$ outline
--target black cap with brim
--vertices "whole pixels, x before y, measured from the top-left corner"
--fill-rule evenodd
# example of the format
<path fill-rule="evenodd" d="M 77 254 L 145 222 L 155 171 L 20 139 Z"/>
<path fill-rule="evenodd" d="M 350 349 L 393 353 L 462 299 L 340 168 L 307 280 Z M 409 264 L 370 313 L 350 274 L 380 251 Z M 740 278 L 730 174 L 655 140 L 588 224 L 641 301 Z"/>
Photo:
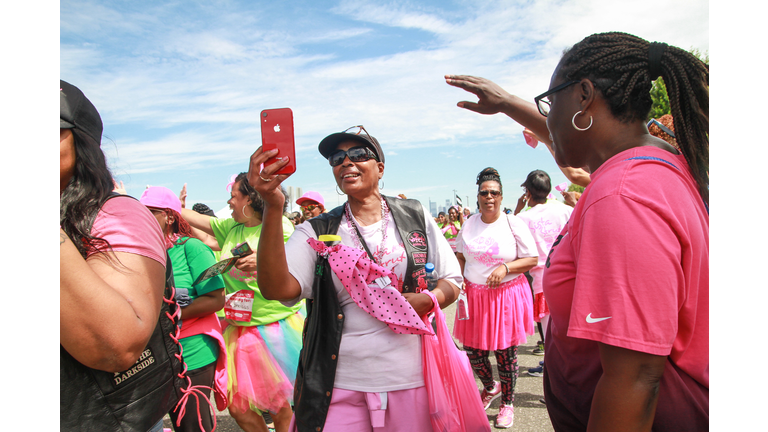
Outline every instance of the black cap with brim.
<path fill-rule="evenodd" d="M 324 138 L 320 143 L 318 147 L 319 151 L 327 160 L 330 156 L 342 142 L 353 141 L 359 142 L 374 151 L 379 161 L 380 162 L 385 163 L 384 153 L 377 139 L 371 136 L 364 134 L 354 134 L 342 132 L 334 133 Z"/>
<path fill-rule="evenodd" d="M 95 107 L 80 89 L 60 79 L 60 129 L 69 129 L 76 128 L 84 132 L 99 144 L 101 143 L 101 138 L 103 129 L 103 125 L 99 114 Z"/>

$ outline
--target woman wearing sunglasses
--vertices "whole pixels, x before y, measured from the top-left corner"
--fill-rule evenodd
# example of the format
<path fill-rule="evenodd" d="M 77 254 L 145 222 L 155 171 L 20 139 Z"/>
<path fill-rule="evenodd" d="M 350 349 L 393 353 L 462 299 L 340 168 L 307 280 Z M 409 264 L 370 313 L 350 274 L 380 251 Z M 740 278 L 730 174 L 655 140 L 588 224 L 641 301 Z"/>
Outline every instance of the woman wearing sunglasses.
<path fill-rule="evenodd" d="M 534 105 L 510 94 L 486 79 L 467 76 L 446 76 L 447 83 L 477 94 L 479 102 L 459 102 L 459 106 L 484 114 L 503 112 L 541 137 L 550 137 L 558 165 L 585 168 L 593 179 L 578 201 L 565 228 L 555 241 L 545 265 L 543 290 L 550 308 L 551 320 L 545 340 L 547 361 L 544 377 L 544 389 L 549 415 L 556 431 L 611 430 L 701 431 L 709 429 L 709 394 L 708 91 L 708 66 L 683 49 L 621 33 L 603 33 L 589 36 L 566 51 L 552 75 L 549 90 L 534 99 Z M 653 80 L 662 76 L 667 87 L 679 151 L 663 140 L 650 135 L 646 126 L 652 102 L 649 93 Z"/>
<path fill-rule="evenodd" d="M 323 197 L 318 192 L 312 191 L 308 191 L 296 200 L 296 204 L 300 206 L 303 214 L 304 220 L 308 220 L 325 212 Z"/>
<path fill-rule="evenodd" d="M 502 212 L 503 193 L 500 176 L 495 168 L 486 168 L 477 175 L 479 216 L 468 219 L 459 233 L 457 243 L 457 256 L 463 273 L 469 311 L 469 320 L 455 320 L 454 335 L 464 346 L 474 370 L 484 387 L 480 396 L 486 410 L 496 398 L 502 397 L 496 421 L 496 428 L 508 428 L 512 426 L 514 414 L 513 401 L 518 370 L 517 361 L 517 346 L 527 341 L 527 336 L 534 333 L 531 290 L 524 273 L 537 265 L 537 250 L 535 242 L 526 224 L 516 217 Z M 494 352 L 501 382 L 495 382 L 488 357 L 490 351 Z"/>
<path fill-rule="evenodd" d="M 346 203 L 297 227 L 289 241 L 283 247 L 279 218 L 284 198 L 278 185 L 289 176 L 272 174 L 287 162 L 277 162 L 259 172 L 259 166 L 275 153 L 258 150 L 252 156 L 249 177 L 265 200 L 264 225 L 259 250 L 271 252 L 258 255 L 258 279 L 264 295 L 291 305 L 303 298 L 313 299 L 301 358 L 303 366 L 297 374 L 295 424 L 298 431 L 326 430 L 331 431 L 432 431 L 422 368 L 421 335 L 410 330 L 433 306 L 433 299 L 423 292 L 424 264 L 432 262 L 441 278 L 433 292 L 441 308 L 451 304 L 458 295 L 461 278 L 458 262 L 428 211 L 418 201 L 383 196 L 378 185 L 385 168 L 383 152 L 377 140 L 360 126 L 344 132 L 331 134 L 320 142 L 319 151 L 329 162 L 337 187 L 348 196 Z M 318 253 L 329 252 L 316 239 L 319 234 L 336 234 L 343 248 L 333 253 L 348 253 L 361 258 L 343 262 L 342 270 L 355 268 L 359 275 L 381 272 L 387 276 L 376 278 L 380 287 L 395 294 L 388 300 L 366 293 L 373 281 L 344 277 L 343 282 L 333 264 L 336 255 L 329 255 L 328 266 L 316 268 Z M 408 330 L 398 333 L 383 320 L 390 313 L 408 314 Z M 373 308 L 364 306 L 366 298 L 372 302 Z"/>

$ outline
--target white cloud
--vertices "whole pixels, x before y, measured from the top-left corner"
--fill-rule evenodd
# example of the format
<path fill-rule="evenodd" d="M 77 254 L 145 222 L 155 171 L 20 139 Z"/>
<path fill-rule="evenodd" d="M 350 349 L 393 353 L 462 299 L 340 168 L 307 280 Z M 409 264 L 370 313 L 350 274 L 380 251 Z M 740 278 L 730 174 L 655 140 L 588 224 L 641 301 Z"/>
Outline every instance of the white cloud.
<path fill-rule="evenodd" d="M 506 143 L 519 137 L 522 128 L 503 116 L 480 116 L 455 107 L 459 100 L 476 100 L 473 95 L 445 84 L 443 74 L 470 74 L 489 78 L 511 92 L 529 100 L 545 90 L 563 49 L 592 33 L 617 29 L 685 48 L 708 49 L 708 4 L 703 0 L 687 0 L 665 4 L 662 13 L 645 2 L 600 0 L 475 2 L 463 3 L 458 11 L 405 3 L 374 4 L 345 1 L 325 12 L 296 12 L 285 18 L 284 6 L 260 4 L 234 6 L 227 2 L 209 6 L 189 4 L 189 14 L 205 12 L 208 16 L 180 14 L 179 4 L 128 8 L 63 0 L 61 24 L 61 77 L 81 87 L 96 105 L 120 150 L 112 162 L 126 173 L 166 172 L 181 167 L 224 165 L 251 152 L 261 142 L 256 120 L 261 109 L 291 106 L 295 116 L 297 151 L 305 157 L 313 156 L 318 141 L 328 133 L 361 123 L 386 146 L 387 155 L 420 147 L 457 149 L 459 155 L 481 143 Z M 424 31 L 417 41 L 396 38 L 404 28 Z"/>

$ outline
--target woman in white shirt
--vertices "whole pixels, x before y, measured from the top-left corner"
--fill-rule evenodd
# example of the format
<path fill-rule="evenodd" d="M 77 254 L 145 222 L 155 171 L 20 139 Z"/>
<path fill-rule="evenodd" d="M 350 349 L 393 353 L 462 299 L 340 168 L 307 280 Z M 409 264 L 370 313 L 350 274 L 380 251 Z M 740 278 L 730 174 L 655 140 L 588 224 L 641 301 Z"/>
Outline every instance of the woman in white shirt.
<path fill-rule="evenodd" d="M 502 212 L 502 185 L 498 171 L 493 168 L 486 168 L 477 177 L 480 217 L 472 217 L 464 223 L 457 241 L 457 255 L 464 278 L 469 310 L 469 320 L 455 320 L 454 335 L 464 346 L 474 370 L 485 387 L 480 395 L 486 410 L 495 398 L 502 398 L 496 421 L 496 428 L 507 428 L 512 426 L 514 413 L 513 407 L 514 391 L 517 375 L 517 346 L 526 341 L 528 335 L 533 334 L 532 298 L 529 284 L 523 273 L 537 265 L 538 254 L 535 242 L 527 226 L 517 217 Z M 501 382 L 494 381 L 488 356 L 490 351 L 494 351 Z"/>

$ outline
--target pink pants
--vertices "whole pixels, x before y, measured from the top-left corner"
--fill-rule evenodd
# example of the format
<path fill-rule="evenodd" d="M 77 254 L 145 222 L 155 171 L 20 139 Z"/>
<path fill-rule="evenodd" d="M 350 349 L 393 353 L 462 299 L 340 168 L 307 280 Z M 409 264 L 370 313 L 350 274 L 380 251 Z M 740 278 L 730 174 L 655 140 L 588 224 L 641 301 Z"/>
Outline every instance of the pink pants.
<path fill-rule="evenodd" d="M 323 430 L 339 432 L 432 432 L 426 387 L 382 393 L 370 393 L 334 388 L 330 406 Z M 295 431 L 294 418 L 288 430 Z"/>

